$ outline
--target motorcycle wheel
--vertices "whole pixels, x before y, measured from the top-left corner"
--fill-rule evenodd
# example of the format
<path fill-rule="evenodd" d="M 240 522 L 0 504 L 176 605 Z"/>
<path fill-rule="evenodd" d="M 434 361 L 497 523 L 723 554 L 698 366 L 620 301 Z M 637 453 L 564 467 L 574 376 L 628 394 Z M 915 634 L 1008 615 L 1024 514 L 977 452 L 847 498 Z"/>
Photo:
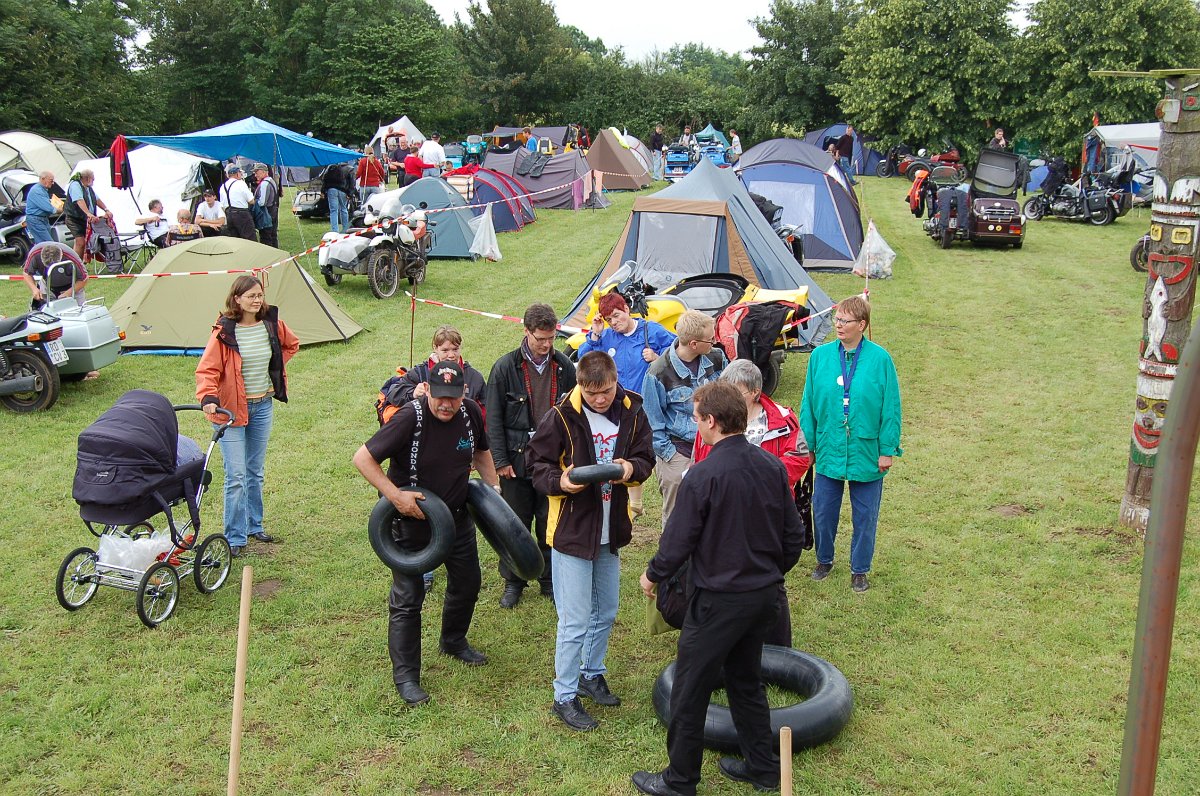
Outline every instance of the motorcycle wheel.
<path fill-rule="evenodd" d="M 392 297 L 397 292 L 399 281 L 398 259 L 395 251 L 389 248 L 379 248 L 370 255 L 367 267 L 368 284 L 373 295 L 377 298 L 383 299 Z"/>
<path fill-rule="evenodd" d="M 927 162 L 921 161 L 913 161 L 908 166 L 905 174 L 910 181 L 915 181 L 917 174 L 922 171 L 929 171 L 931 167 Z"/>
<path fill-rule="evenodd" d="M 954 239 L 955 233 L 948 226 L 942 228 L 940 232 L 940 245 L 942 249 L 950 249 Z"/>
<path fill-rule="evenodd" d="M 425 238 L 422 238 L 416 242 L 416 253 L 406 266 L 406 275 L 410 285 L 421 285 L 425 280 L 427 272 L 427 243 Z"/>
<path fill-rule="evenodd" d="M 13 236 L 8 242 L 16 250 L 12 256 L 16 263 L 20 264 L 24 263 L 32 246 L 31 241 L 22 234 Z"/>
<path fill-rule="evenodd" d="M 1149 244 L 1148 240 L 1142 239 L 1137 242 L 1130 252 L 1130 262 L 1131 266 L 1135 272 L 1144 273 L 1148 272 L 1148 262 Z"/>
<path fill-rule="evenodd" d="M 60 379 L 58 370 L 42 354 L 26 349 L 17 349 L 6 352 L 13 376 L 18 377 L 34 376 L 41 379 L 42 389 L 0 397 L 0 404 L 18 413 L 26 413 L 49 409 L 58 399 L 60 388 Z"/>
<path fill-rule="evenodd" d="M 1041 197 L 1032 197 L 1025 202 L 1022 208 L 1023 214 L 1030 220 L 1037 221 L 1044 217 L 1045 208 Z"/>
<path fill-rule="evenodd" d="M 327 286 L 337 286 L 342 280 L 342 275 L 340 272 L 336 272 L 331 268 L 322 270 L 321 272 Z"/>
<path fill-rule="evenodd" d="M 887 161 L 882 161 L 877 165 L 876 172 L 876 177 L 887 178 L 892 176 L 892 169 L 890 165 Z"/>
<path fill-rule="evenodd" d="M 1088 220 L 1092 225 L 1101 226 L 1109 224 L 1115 221 L 1116 216 L 1115 212 L 1110 204 L 1106 203 L 1100 209 L 1090 210 L 1088 214 Z"/>

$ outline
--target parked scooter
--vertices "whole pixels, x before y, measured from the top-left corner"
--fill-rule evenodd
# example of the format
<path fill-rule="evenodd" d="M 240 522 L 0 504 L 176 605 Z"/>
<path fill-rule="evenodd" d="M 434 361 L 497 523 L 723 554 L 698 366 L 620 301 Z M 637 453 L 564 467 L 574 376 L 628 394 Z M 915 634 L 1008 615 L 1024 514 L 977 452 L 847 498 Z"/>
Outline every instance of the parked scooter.
<path fill-rule="evenodd" d="M 331 244 L 321 248 L 318 257 L 319 268 L 327 284 L 331 286 L 339 284 L 344 274 L 366 275 L 371 292 L 378 298 L 389 298 L 397 292 L 401 274 L 413 285 L 421 284 L 426 277 L 428 253 L 434 244 L 433 232 L 434 222 L 427 221 L 425 211 L 410 204 L 400 204 L 397 198 L 384 205 L 378 218 L 368 212 L 363 221 L 369 226 L 383 224 L 380 230 L 350 237 L 331 232 L 324 235 L 323 240 Z"/>
<path fill-rule="evenodd" d="M 891 177 L 900 174 L 899 167 L 902 160 L 912 155 L 911 149 L 907 144 L 901 143 L 888 148 L 885 156 L 876 167 L 876 176 L 883 178 Z"/>
<path fill-rule="evenodd" d="M 62 342 L 63 324 L 60 319 L 45 312 L 38 311 L 10 318 L 0 319 L 0 404 L 13 411 L 23 413 L 48 409 L 58 400 L 60 389 L 59 365 L 67 363 L 68 355 Z"/>

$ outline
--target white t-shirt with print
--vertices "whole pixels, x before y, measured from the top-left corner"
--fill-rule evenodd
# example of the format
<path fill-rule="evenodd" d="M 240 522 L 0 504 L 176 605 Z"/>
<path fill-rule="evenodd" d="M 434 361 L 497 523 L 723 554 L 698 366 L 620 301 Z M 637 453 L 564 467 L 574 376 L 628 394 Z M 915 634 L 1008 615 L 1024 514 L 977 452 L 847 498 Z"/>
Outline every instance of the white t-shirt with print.
<path fill-rule="evenodd" d="M 603 415 L 594 412 L 585 405 L 583 409 L 591 430 L 595 453 L 596 463 L 601 464 L 613 463 L 619 427 Z M 600 543 L 605 546 L 610 540 L 610 519 L 613 484 L 607 482 L 601 485 L 603 508 L 603 523 Z"/>

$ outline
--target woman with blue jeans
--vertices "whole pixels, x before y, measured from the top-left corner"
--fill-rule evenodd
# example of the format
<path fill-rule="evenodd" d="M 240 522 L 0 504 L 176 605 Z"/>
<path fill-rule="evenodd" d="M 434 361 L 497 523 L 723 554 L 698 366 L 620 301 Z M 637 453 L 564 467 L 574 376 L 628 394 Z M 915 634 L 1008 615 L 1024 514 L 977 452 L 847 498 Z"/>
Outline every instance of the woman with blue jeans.
<path fill-rule="evenodd" d="M 894 364 L 887 351 L 863 337 L 870 320 L 870 305 L 863 296 L 855 296 L 842 300 L 835 309 L 836 342 L 819 346 L 810 356 L 800 413 L 800 425 L 816 462 L 812 504 L 817 564 L 810 576 L 819 581 L 827 577 L 833 565 L 835 540 L 844 491 L 849 486 L 853 530 L 850 555 L 851 587 L 856 592 L 865 592 L 869 587 L 867 575 L 871 569 L 884 477 L 893 465 L 893 457 L 900 457 L 901 413 L 900 389 Z"/>
<path fill-rule="evenodd" d="M 240 556 L 250 536 L 264 542 L 274 542 L 275 538 L 263 530 L 263 489 L 266 448 L 273 422 L 273 400 L 287 402 L 286 364 L 298 350 L 299 340 L 278 317 L 278 309 L 267 304 L 262 283 L 254 276 L 242 275 L 235 280 L 196 371 L 196 397 L 211 419 L 219 406 L 233 413 L 233 426 L 226 431 L 220 442 L 225 473 L 224 490 L 224 532 L 234 556 Z"/>

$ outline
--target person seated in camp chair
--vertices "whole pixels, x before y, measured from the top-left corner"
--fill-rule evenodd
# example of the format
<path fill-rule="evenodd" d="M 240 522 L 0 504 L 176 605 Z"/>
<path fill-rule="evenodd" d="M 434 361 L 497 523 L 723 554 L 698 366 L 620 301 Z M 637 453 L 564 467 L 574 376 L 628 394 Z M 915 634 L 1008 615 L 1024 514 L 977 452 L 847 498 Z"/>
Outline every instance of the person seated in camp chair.
<path fill-rule="evenodd" d="M 177 213 L 177 223 L 171 226 L 167 238 L 166 244 L 168 246 L 203 237 L 202 228 L 193 222 L 191 214 L 186 208 L 181 208 Z"/>
<path fill-rule="evenodd" d="M 168 244 L 167 239 L 170 229 L 170 224 L 164 217 L 164 212 L 162 201 L 155 199 L 148 204 L 149 214 L 135 219 L 135 223 L 143 227 L 152 243 L 159 248 L 165 248 Z"/>
<path fill-rule="evenodd" d="M 218 236 L 223 234 L 226 222 L 222 208 L 216 200 L 216 193 L 212 190 L 205 190 L 204 195 L 204 201 L 197 206 L 195 220 L 205 237 Z"/>

